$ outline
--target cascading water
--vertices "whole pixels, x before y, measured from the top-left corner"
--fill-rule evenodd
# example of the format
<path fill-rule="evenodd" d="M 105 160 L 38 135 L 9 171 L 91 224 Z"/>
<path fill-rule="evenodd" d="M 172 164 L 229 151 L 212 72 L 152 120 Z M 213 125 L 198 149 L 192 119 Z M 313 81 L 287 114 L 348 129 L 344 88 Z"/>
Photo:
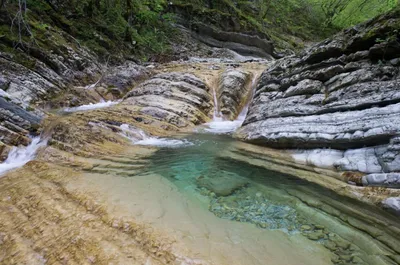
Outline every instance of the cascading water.
<path fill-rule="evenodd" d="M 10 170 L 20 167 L 24 165 L 35 157 L 37 150 L 41 147 L 46 145 L 47 144 L 47 140 L 43 140 L 38 136 L 39 137 L 34 137 L 29 145 L 25 147 L 14 147 L 9 153 L 7 158 L 4 162 L 0 164 L 0 175 Z"/>
<path fill-rule="evenodd" d="M 213 92 L 214 106 L 214 110 L 213 121 L 221 121 L 223 120 L 222 116 L 223 117 L 221 112 L 219 110 L 218 99 L 216 90 L 214 87 Z"/>
<path fill-rule="evenodd" d="M 122 131 L 121 135 L 131 140 L 134 145 L 151 146 L 172 148 L 176 147 L 189 146 L 194 144 L 184 139 L 177 139 L 161 138 L 149 136 L 141 129 L 130 126 L 127 124 L 122 124 L 120 127 Z"/>
<path fill-rule="evenodd" d="M 251 85 L 251 93 L 248 101 L 236 119 L 232 121 L 228 120 L 224 120 L 222 113 L 219 110 L 218 100 L 217 96 L 216 89 L 213 90 L 214 102 L 214 111 L 213 120 L 205 125 L 208 127 L 205 130 L 205 131 L 217 134 L 224 134 L 231 133 L 237 130 L 243 123 L 247 115 L 248 109 L 253 97 L 256 81 L 258 77 L 256 74 L 253 78 Z"/>
<path fill-rule="evenodd" d="M 115 105 L 121 102 L 120 100 L 114 101 L 106 101 L 102 100 L 98 103 L 91 103 L 89 104 L 76 107 L 66 108 L 65 107 L 64 112 L 71 112 L 84 111 L 96 109 L 109 107 L 113 105 Z"/>

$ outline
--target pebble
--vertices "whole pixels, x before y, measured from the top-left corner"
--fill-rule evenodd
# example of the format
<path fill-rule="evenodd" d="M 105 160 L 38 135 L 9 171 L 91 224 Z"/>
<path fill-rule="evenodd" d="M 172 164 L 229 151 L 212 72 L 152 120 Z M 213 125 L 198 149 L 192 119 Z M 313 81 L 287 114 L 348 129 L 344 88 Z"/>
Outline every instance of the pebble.
<path fill-rule="evenodd" d="M 336 251 L 337 249 L 336 244 L 332 241 L 325 241 L 324 244 L 324 246 L 328 249 L 332 251 Z"/>
<path fill-rule="evenodd" d="M 331 259 L 332 262 L 334 263 L 338 263 L 340 261 L 340 257 L 338 255 L 334 254 L 333 255 Z"/>
<path fill-rule="evenodd" d="M 321 230 L 317 230 L 319 231 L 312 232 L 308 234 L 307 235 L 308 238 L 312 240 L 316 240 L 314 241 L 324 238 L 324 234 Z"/>
<path fill-rule="evenodd" d="M 302 230 L 308 231 L 312 229 L 312 227 L 308 225 L 302 225 L 301 227 L 301 231 Z"/>
<path fill-rule="evenodd" d="M 341 259 L 345 261 L 350 262 L 352 261 L 352 256 L 350 255 L 339 255 Z"/>
<path fill-rule="evenodd" d="M 333 241 L 337 244 L 337 246 L 340 248 L 345 250 L 345 249 L 349 248 L 350 245 L 351 244 L 342 239 L 338 238 L 335 238 L 337 239 Z"/>
<path fill-rule="evenodd" d="M 363 264 L 364 262 L 361 258 L 357 256 L 353 256 L 352 261 L 354 263 L 359 264 Z"/>
<path fill-rule="evenodd" d="M 262 196 L 262 193 L 261 192 L 257 192 L 256 194 L 256 198 L 257 196 L 258 198 Z"/>

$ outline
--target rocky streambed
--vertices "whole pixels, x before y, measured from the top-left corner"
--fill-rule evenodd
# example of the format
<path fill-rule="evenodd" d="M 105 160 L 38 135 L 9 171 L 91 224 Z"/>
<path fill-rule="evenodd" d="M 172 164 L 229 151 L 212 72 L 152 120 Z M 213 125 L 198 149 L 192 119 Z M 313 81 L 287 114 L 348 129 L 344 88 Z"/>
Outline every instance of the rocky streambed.
<path fill-rule="evenodd" d="M 15 65 L 6 71 L 2 82 L 8 87 L 0 94 L 1 136 L 0 151 L 5 162 L 0 169 L 11 169 L 14 157 L 21 168 L 0 172 L 0 262 L 6 264 L 281 264 L 400 264 L 400 228 L 398 222 L 400 207 L 399 94 L 400 45 L 394 36 L 399 16 L 394 12 L 348 30 L 310 48 L 299 55 L 271 61 L 204 59 L 158 65 L 140 66 L 130 61 L 103 73 L 98 69 L 85 75 L 92 83 L 78 88 L 81 69 L 74 65 L 75 72 L 64 71 L 60 65 L 57 75 L 48 76 L 39 62 L 34 70 Z M 90 54 L 79 48 L 73 58 L 91 66 Z M 46 95 L 62 90 L 60 96 L 46 100 Z M 28 137 L 32 133 L 40 135 L 42 142 Z M 11 148 L 18 145 L 28 145 L 27 149 Z M 67 69 L 73 62 L 59 63 Z M 18 72 L 27 79 L 16 78 Z"/>

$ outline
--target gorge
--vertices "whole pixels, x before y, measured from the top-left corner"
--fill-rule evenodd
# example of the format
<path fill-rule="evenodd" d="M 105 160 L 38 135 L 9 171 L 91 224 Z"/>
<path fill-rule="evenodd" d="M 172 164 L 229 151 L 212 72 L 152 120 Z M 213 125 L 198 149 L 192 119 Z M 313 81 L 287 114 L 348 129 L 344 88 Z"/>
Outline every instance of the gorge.
<path fill-rule="evenodd" d="M 168 8 L 178 15 L 172 55 L 142 62 L 134 56 L 111 54 L 102 61 L 93 47 L 76 39 L 74 25 L 57 17 L 61 25 L 38 27 L 35 15 L 30 27 L 47 37 L 37 37 L 38 46 L 12 45 L 15 36 L 6 32 L 0 36 L 0 236 L 0 264 L 244 264 L 308 264 L 400 264 L 400 44 L 399 39 L 400 9 L 396 8 L 353 27 L 343 30 L 320 42 L 305 45 L 300 51 L 290 52 L 288 46 L 264 33 L 247 31 L 248 24 L 224 24 L 224 14 L 216 27 L 207 10 L 199 13 L 191 6 L 169 3 Z M 66 8 L 63 1 L 51 1 L 45 15 L 55 20 L 57 8 Z M 4 10 L 0 9 L 0 20 L 6 29 L 9 22 Z M 97 40 L 112 48 L 106 37 L 98 35 Z"/>

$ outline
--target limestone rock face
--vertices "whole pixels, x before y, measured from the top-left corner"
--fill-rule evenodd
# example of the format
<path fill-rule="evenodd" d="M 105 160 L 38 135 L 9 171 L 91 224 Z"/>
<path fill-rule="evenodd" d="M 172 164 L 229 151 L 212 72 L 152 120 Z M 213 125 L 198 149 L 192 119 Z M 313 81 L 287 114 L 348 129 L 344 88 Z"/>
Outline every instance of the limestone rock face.
<path fill-rule="evenodd" d="M 66 107 L 98 102 L 102 98 L 109 99 L 106 95 L 95 90 L 94 86 L 90 88 L 90 84 L 97 84 L 96 89 L 100 86 L 121 89 L 115 94 L 119 95 L 130 88 L 143 78 L 149 75 L 149 71 L 144 67 L 131 62 L 118 66 L 111 66 L 105 65 L 91 52 L 86 48 L 78 43 L 73 37 L 59 29 L 54 28 L 48 32 L 48 46 L 22 46 L 18 48 L 6 49 L 0 52 L 0 129 L 2 133 L 0 139 L 5 145 L 17 145 L 29 143 L 28 135 L 36 132 L 42 119 L 45 115 L 43 109 Z M 1 41 L 1 45 L 9 45 L 5 36 Z M 84 87 L 89 85 L 89 89 Z"/>
<path fill-rule="evenodd" d="M 399 47 L 390 43 L 390 38 L 400 21 L 397 11 L 365 23 L 341 33 L 332 38 L 315 45 L 296 57 L 285 58 L 272 63 L 262 75 L 256 89 L 255 95 L 243 126 L 235 136 L 246 141 L 283 149 L 336 149 L 340 156 L 331 157 L 327 156 L 325 160 L 316 162 L 324 165 L 329 164 L 338 170 L 359 171 L 367 173 L 381 173 L 398 172 L 400 157 L 398 138 L 400 134 L 400 108 Z M 384 44 L 376 43 L 377 39 L 387 40 Z M 384 52 L 390 46 L 390 52 Z"/>
<path fill-rule="evenodd" d="M 115 67 L 114 67 L 107 72 L 102 81 L 105 85 L 114 87 L 122 92 L 124 92 L 129 89 L 133 87 L 138 81 L 149 77 L 150 73 L 147 69 L 142 66 L 140 66 L 133 62 L 128 61 L 123 64 Z"/>
<path fill-rule="evenodd" d="M 141 84 L 126 95 L 122 105 L 134 105 L 139 107 L 142 114 L 150 116 L 157 120 L 164 121 L 180 128 L 186 127 L 192 125 L 197 125 L 209 121 L 208 115 L 213 111 L 212 100 L 209 87 L 205 83 L 195 76 L 191 74 L 172 72 L 174 73 L 159 74 Z"/>
<path fill-rule="evenodd" d="M 249 83 L 251 75 L 249 73 L 237 70 L 231 69 L 226 71 L 221 75 L 218 87 L 218 98 L 220 106 L 220 110 L 222 114 L 230 120 L 234 120 L 240 112 L 240 108 L 245 104 L 244 100 L 250 96 L 251 90 Z"/>

